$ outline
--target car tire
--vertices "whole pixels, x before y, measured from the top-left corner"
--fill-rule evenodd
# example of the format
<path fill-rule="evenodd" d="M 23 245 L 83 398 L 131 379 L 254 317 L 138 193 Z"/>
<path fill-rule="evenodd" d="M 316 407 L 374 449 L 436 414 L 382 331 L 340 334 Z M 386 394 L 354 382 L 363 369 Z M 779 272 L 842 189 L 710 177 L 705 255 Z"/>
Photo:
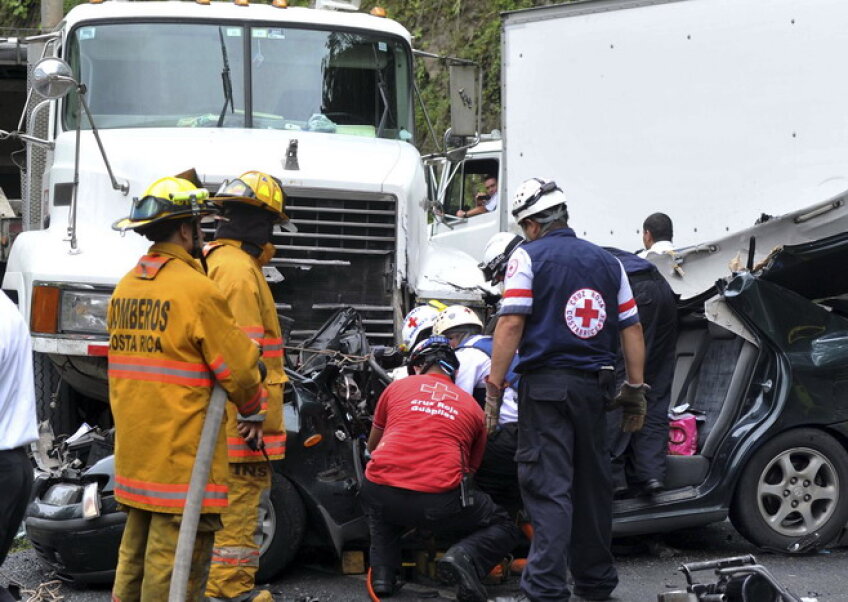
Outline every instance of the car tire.
<path fill-rule="evenodd" d="M 804 428 L 781 433 L 758 450 L 744 468 L 730 508 L 730 518 L 736 529 L 748 540 L 760 547 L 790 551 L 805 551 L 825 546 L 837 537 L 848 520 L 848 452 L 835 438 L 819 430 Z"/>
<path fill-rule="evenodd" d="M 263 535 L 260 556 L 259 568 L 256 577 L 256 583 L 267 583 L 288 566 L 300 547 L 306 529 L 306 514 L 304 505 L 298 492 L 290 481 L 275 471 L 273 475 L 270 496 L 261 503 L 263 511 L 262 531 Z"/>

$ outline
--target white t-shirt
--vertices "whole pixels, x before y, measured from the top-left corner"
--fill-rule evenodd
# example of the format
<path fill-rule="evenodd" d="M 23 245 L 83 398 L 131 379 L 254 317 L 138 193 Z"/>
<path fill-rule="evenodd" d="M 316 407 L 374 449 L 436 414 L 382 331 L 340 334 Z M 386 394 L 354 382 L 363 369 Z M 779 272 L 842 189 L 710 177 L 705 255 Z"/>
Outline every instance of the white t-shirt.
<path fill-rule="evenodd" d="M 650 254 L 659 254 L 672 251 L 674 250 L 673 242 L 669 241 L 663 240 L 662 241 L 658 241 L 653 244 L 650 249 L 643 250 L 638 253 L 638 257 L 645 258 Z"/>
<path fill-rule="evenodd" d="M 474 388 L 485 388 L 485 380 L 491 369 L 491 359 L 483 350 L 469 347 L 483 335 L 478 335 L 468 339 L 465 344 L 469 346 L 455 349 L 456 356 L 461 364 L 456 375 L 455 384 L 473 396 Z M 517 421 L 518 417 L 517 402 L 517 392 L 511 387 L 506 387 L 499 417 L 499 423 L 504 424 Z"/>
<path fill-rule="evenodd" d="M 5 293 L 0 292 L 0 450 L 10 450 L 26 445 L 36 440 L 38 436 L 34 385 L 32 349 L 29 330 L 18 309 Z"/>
<path fill-rule="evenodd" d="M 493 194 L 485 204 L 485 207 L 488 212 L 494 211 L 497 207 L 498 201 L 498 193 Z"/>

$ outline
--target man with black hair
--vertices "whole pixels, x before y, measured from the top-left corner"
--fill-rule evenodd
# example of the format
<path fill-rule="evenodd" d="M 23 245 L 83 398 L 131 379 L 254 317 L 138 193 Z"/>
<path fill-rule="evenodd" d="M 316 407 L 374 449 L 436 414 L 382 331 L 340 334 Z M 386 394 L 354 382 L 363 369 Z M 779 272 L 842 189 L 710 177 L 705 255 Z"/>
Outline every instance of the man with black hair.
<path fill-rule="evenodd" d="M 638 255 L 644 259 L 650 253 L 662 253 L 672 251 L 674 248 L 672 243 L 673 235 L 673 226 L 671 218 L 666 214 L 657 212 L 652 214 L 646 218 L 643 224 L 643 232 L 642 236 L 643 240 L 644 248 Z"/>
<path fill-rule="evenodd" d="M 446 337 L 432 336 L 419 344 L 412 352 L 408 363 L 409 377 L 393 382 L 385 389 L 378 402 L 368 445 L 371 455 L 360 497 L 368 515 L 371 538 L 371 583 L 375 593 L 385 598 L 396 591 L 397 572 L 401 564 L 400 536 L 412 526 L 439 533 L 455 533 L 464 536 L 436 562 L 440 579 L 458 586 L 457 599 L 463 602 L 486 602 L 487 596 L 481 580 L 518 543 L 520 532 L 505 510 L 496 505 L 486 493 L 470 488 L 467 477 L 480 466 L 486 443 L 483 413 L 476 401 L 453 382 L 459 363 Z"/>
<path fill-rule="evenodd" d="M 456 214 L 456 217 L 467 218 L 493 211 L 497 208 L 498 202 L 498 181 L 497 176 L 487 175 L 484 178 L 484 185 L 486 192 L 480 192 L 475 195 L 475 205 L 472 209 L 464 210 L 460 209 Z"/>

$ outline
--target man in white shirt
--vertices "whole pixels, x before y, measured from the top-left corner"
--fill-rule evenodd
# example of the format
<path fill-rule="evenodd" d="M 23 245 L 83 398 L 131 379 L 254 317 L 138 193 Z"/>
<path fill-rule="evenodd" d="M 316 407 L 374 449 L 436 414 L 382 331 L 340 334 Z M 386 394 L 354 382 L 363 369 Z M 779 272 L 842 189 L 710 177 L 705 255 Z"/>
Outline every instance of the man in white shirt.
<path fill-rule="evenodd" d="M 4 293 L 0 291 L 0 490 L 3 494 L 0 498 L 0 566 L 4 562 L 24 515 L 33 482 L 33 469 L 26 452 L 26 446 L 37 439 L 38 433 L 37 428 L 31 343 L 29 329 L 14 303 Z M 0 586 L 0 602 L 15 600 L 5 587 Z"/>
<path fill-rule="evenodd" d="M 643 237 L 644 250 L 638 253 L 639 257 L 646 258 L 650 252 L 658 254 L 673 251 L 674 248 L 672 243 L 673 235 L 673 226 L 671 218 L 666 214 L 657 212 L 652 214 L 646 218 L 643 224 Z"/>
<path fill-rule="evenodd" d="M 498 181 L 496 176 L 487 176 L 483 179 L 486 192 L 475 195 L 476 206 L 466 211 L 462 210 L 457 211 L 456 217 L 466 218 L 493 211 L 497 208 L 498 200 Z"/>

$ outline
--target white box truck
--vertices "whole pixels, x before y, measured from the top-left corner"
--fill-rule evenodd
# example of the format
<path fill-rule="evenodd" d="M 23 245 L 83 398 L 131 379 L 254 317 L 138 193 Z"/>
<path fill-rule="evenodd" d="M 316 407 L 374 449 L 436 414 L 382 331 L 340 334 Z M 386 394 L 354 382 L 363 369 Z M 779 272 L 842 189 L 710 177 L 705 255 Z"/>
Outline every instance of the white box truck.
<path fill-rule="evenodd" d="M 684 297 L 700 293 L 718 277 L 728 274 L 728 262 L 738 255 L 744 265 L 750 250 L 756 263 L 777 245 L 816 239 L 845 229 L 847 214 L 843 194 L 848 188 L 848 110 L 842 100 L 848 90 L 848 80 L 837 75 L 839 60 L 848 50 L 848 5 L 838 0 L 596 0 L 505 13 L 503 19 L 502 66 L 504 161 L 502 185 L 505 197 L 528 177 L 554 178 L 567 194 L 571 221 L 578 234 L 594 242 L 630 250 L 640 248 L 642 220 L 655 211 L 673 218 L 678 269 L 671 283 Z M 508 202 L 501 221 L 508 228 Z"/>
<path fill-rule="evenodd" d="M 626 495 L 614 503 L 614 532 L 620 535 L 693 527 L 729 517 L 744 536 L 759 546 L 796 553 L 845 539 L 848 514 L 846 424 L 841 385 L 845 378 L 844 332 L 848 331 L 842 251 L 848 248 L 848 108 L 843 101 L 848 82 L 837 75 L 839 60 L 848 50 L 848 4 L 835 0 L 595 0 L 505 13 L 502 34 L 503 190 L 512 192 L 527 177 L 554 178 L 566 193 L 571 225 L 583 239 L 627 249 L 640 248 L 642 223 L 653 212 L 667 213 L 674 221 L 676 251 L 653 258 L 682 298 L 670 406 L 698 414 L 697 442 L 689 455 L 667 455 L 664 490 L 652 495 Z M 504 229 L 515 226 L 504 203 L 501 219 Z M 796 482 L 817 491 L 794 489 Z"/>

